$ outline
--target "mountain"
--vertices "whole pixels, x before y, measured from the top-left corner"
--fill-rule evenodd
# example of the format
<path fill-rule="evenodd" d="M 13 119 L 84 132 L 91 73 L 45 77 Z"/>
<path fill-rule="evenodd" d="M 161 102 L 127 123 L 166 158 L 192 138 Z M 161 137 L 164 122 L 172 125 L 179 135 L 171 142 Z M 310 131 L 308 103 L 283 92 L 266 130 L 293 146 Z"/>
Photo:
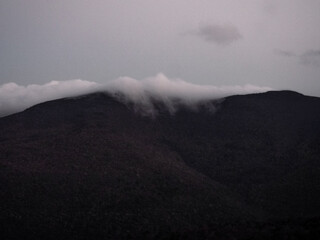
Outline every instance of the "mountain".
<path fill-rule="evenodd" d="M 10 239 L 20 239 L 27 235 L 35 239 L 120 239 L 137 238 L 242 239 L 301 238 L 319 236 L 320 218 L 320 99 L 289 91 L 273 91 L 268 93 L 233 96 L 217 101 L 205 101 L 192 109 L 182 104 L 173 115 L 163 103 L 153 99 L 156 116 L 142 115 L 136 105 L 105 93 L 95 93 L 74 98 L 66 98 L 43 103 L 16 114 L 0 118 L 0 214 L 1 236 L 6 236 Z"/>

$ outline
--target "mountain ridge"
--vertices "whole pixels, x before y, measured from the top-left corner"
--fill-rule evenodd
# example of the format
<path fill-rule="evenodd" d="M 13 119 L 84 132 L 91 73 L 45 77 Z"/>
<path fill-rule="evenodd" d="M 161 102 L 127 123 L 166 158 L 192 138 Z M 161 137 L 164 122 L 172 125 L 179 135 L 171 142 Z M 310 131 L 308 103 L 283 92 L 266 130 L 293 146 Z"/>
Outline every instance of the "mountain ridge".
<path fill-rule="evenodd" d="M 179 108 L 173 114 L 159 106 L 157 117 L 150 117 L 139 114 L 131 103 L 125 102 L 104 93 L 96 93 L 76 98 L 66 98 L 39 104 L 20 113 L 0 118 L 0 179 L 6 185 L 1 188 L 1 208 L 0 221 L 12 232 L 32 233 L 41 226 L 44 235 L 49 231 L 55 231 L 63 236 L 78 234 L 98 233 L 105 237 L 138 235 L 145 231 L 154 234 L 166 232 L 181 234 L 200 230 L 204 235 L 204 226 L 212 226 L 207 234 L 228 229 L 225 224 L 234 224 L 236 234 L 240 229 L 235 226 L 248 222 L 257 222 L 274 225 L 281 221 L 298 221 L 312 232 L 320 228 L 309 229 L 306 221 L 320 218 L 319 193 L 320 119 L 320 98 L 309 97 L 289 91 L 225 97 L 223 101 L 209 101 L 216 111 L 209 111 L 203 102 L 197 109 Z M 243 232 L 244 239 L 250 232 Z M 251 230 L 256 234 L 259 228 Z"/>

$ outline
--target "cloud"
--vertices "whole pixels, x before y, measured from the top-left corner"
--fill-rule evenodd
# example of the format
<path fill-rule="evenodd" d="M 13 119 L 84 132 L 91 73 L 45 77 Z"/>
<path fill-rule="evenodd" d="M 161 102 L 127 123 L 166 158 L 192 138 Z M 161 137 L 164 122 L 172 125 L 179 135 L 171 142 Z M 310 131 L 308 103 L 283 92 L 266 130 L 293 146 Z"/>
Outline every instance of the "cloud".
<path fill-rule="evenodd" d="M 308 50 L 300 56 L 300 63 L 306 65 L 308 65 L 316 67 L 320 66 L 320 50 Z"/>
<path fill-rule="evenodd" d="M 271 0 L 271 1 L 269 0 L 265 0 L 261 3 L 263 4 L 262 6 L 263 12 L 269 15 L 273 15 L 272 16 L 276 14 L 277 10 L 277 7 L 275 2 Z"/>
<path fill-rule="evenodd" d="M 297 59 L 299 63 L 307 66 L 318 67 L 320 66 L 320 50 L 308 50 L 301 54 L 300 55 L 295 53 L 291 51 L 282 50 L 278 49 L 275 49 L 274 51 L 277 55 L 285 57 L 292 57 Z"/>
<path fill-rule="evenodd" d="M 213 99 L 217 98 L 221 98 L 229 95 L 238 94 L 243 94 L 255 92 L 260 92 L 270 90 L 270 88 L 266 87 L 258 87 L 250 84 L 243 86 L 222 86 L 220 87 L 212 85 L 199 85 L 187 82 L 183 80 L 179 79 L 171 79 L 167 77 L 164 74 L 160 73 L 155 76 L 140 80 L 132 79 L 134 78 L 125 77 L 114 80 L 106 84 L 108 91 L 119 91 L 124 93 L 133 99 L 144 94 L 155 96 L 159 98 L 176 98 L 193 101 Z"/>
<path fill-rule="evenodd" d="M 285 50 L 278 49 L 274 49 L 274 53 L 280 56 L 287 57 L 297 57 L 297 56 L 294 52 Z"/>
<path fill-rule="evenodd" d="M 104 91 L 109 93 L 128 103 L 133 103 L 136 108 L 147 114 L 155 114 L 153 103 L 156 100 L 163 103 L 171 113 L 174 113 L 177 107 L 181 105 L 194 107 L 201 101 L 217 99 L 236 94 L 245 94 L 269 91 L 272 88 L 255 86 L 250 84 L 242 86 L 228 86 L 200 85 L 189 83 L 180 79 L 171 79 L 160 73 L 158 75 L 140 80 L 128 77 L 123 77 L 104 83 L 99 83 L 82 80 L 54 81 L 41 85 L 34 85 L 22 86 L 15 83 L 9 83 L 0 85 L 0 116 L 2 116 L 19 111 L 38 103 L 59 98 L 76 96 L 97 91 Z"/>
<path fill-rule="evenodd" d="M 98 83 L 81 80 L 68 80 L 66 81 L 52 81 L 48 83 L 41 85 L 35 84 L 24 86 L 22 86 L 12 82 L 0 85 L 0 116 L 6 115 L 23 110 L 28 107 L 42 102 L 51 100 L 70 96 L 74 96 L 86 93 L 97 90 Z"/>
<path fill-rule="evenodd" d="M 215 43 L 219 45 L 228 45 L 242 38 L 242 36 L 237 28 L 233 25 L 225 24 L 227 25 L 223 25 L 211 24 L 213 25 L 208 25 L 200 26 L 196 31 L 192 31 L 191 33 L 204 39 L 205 41 Z"/>
<path fill-rule="evenodd" d="M 142 113 L 154 115 L 156 114 L 153 104 L 153 100 L 163 103 L 167 108 L 169 112 L 174 113 L 178 107 L 182 105 L 193 108 L 193 109 L 197 107 L 198 103 L 208 100 L 220 99 L 230 95 L 264 92 L 272 89 L 268 87 L 261 87 L 248 84 L 243 86 L 220 86 L 220 87 L 212 85 L 199 85 L 187 82 L 180 79 L 170 79 L 160 72 L 157 76 L 139 80 L 127 77 L 120 78 L 107 83 L 104 87 L 107 91 L 113 94 L 121 93 L 126 96 L 126 100 L 134 103 L 137 110 L 142 112 Z"/>

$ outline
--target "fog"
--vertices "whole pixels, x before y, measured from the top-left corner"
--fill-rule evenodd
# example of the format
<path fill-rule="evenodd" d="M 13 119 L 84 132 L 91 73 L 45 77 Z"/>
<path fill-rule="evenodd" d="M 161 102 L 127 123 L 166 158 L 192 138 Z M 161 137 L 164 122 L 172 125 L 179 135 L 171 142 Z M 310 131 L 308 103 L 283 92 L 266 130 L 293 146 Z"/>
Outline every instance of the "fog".
<path fill-rule="evenodd" d="M 162 102 L 166 105 L 171 112 L 175 112 L 175 103 L 178 102 L 187 106 L 194 106 L 197 102 L 205 100 L 222 98 L 230 95 L 263 92 L 270 90 L 272 88 L 252 85 L 237 86 L 227 86 L 199 85 L 187 82 L 181 79 L 173 79 L 169 78 L 163 74 L 161 73 L 154 76 L 139 80 L 128 77 L 121 77 L 104 83 L 100 83 L 84 80 L 52 81 L 48 83 L 40 85 L 35 84 L 24 86 L 12 82 L 0 85 L 0 116 L 8 115 L 25 109 L 33 105 L 50 100 L 67 97 L 71 97 L 91 93 L 97 91 L 107 92 L 115 96 L 125 96 L 121 100 L 132 102 L 137 106 L 141 106 L 145 109 L 149 107 L 148 111 L 152 111 L 152 98 Z"/>
<path fill-rule="evenodd" d="M 203 85 L 199 85 L 187 82 L 181 79 L 170 79 L 160 72 L 158 75 L 140 80 L 127 77 L 123 77 L 109 82 L 103 86 L 103 89 L 113 94 L 121 93 L 125 96 L 125 100 L 132 102 L 135 104 L 136 109 L 144 114 L 149 114 L 153 115 L 156 114 L 153 104 L 154 101 L 163 103 L 167 108 L 170 113 L 174 113 L 179 106 L 183 105 L 187 107 L 195 108 L 198 103 L 208 100 L 220 99 L 230 95 L 264 92 L 272 89 L 268 87 L 261 87 L 248 84 L 243 86 L 225 86 Z"/>
<path fill-rule="evenodd" d="M 52 81 L 48 83 L 41 85 L 34 84 L 25 86 L 19 85 L 13 82 L 4 84 L 0 86 L 0 116 L 8 115 L 22 110 L 36 104 L 50 100 L 71 96 L 75 96 L 91 92 L 99 88 L 97 83 L 81 80 L 68 80 L 66 81 Z"/>

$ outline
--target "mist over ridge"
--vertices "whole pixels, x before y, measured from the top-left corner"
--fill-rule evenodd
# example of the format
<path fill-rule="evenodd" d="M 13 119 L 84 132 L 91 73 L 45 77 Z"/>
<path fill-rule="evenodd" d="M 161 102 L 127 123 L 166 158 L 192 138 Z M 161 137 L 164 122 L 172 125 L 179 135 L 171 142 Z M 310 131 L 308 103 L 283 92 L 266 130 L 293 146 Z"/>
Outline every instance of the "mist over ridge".
<path fill-rule="evenodd" d="M 103 83 L 99 83 L 91 81 L 78 79 L 62 81 L 54 81 L 41 85 L 33 84 L 25 86 L 19 85 L 13 82 L 0 85 L 0 116 L 8 115 L 25 109 L 39 103 L 60 98 L 68 97 L 72 97 L 95 92 L 107 92 L 123 101 L 132 102 L 136 107 L 144 109 L 145 113 L 153 113 L 153 100 L 163 103 L 172 114 L 174 112 L 177 104 L 193 107 L 202 101 L 218 99 L 228 96 L 238 94 L 244 94 L 264 92 L 271 90 L 269 87 L 262 87 L 249 84 L 242 86 L 237 85 L 229 86 L 199 85 L 187 82 L 181 79 L 173 79 L 169 78 L 162 73 L 160 73 L 154 76 L 139 80 L 129 77 L 122 77 Z"/>

